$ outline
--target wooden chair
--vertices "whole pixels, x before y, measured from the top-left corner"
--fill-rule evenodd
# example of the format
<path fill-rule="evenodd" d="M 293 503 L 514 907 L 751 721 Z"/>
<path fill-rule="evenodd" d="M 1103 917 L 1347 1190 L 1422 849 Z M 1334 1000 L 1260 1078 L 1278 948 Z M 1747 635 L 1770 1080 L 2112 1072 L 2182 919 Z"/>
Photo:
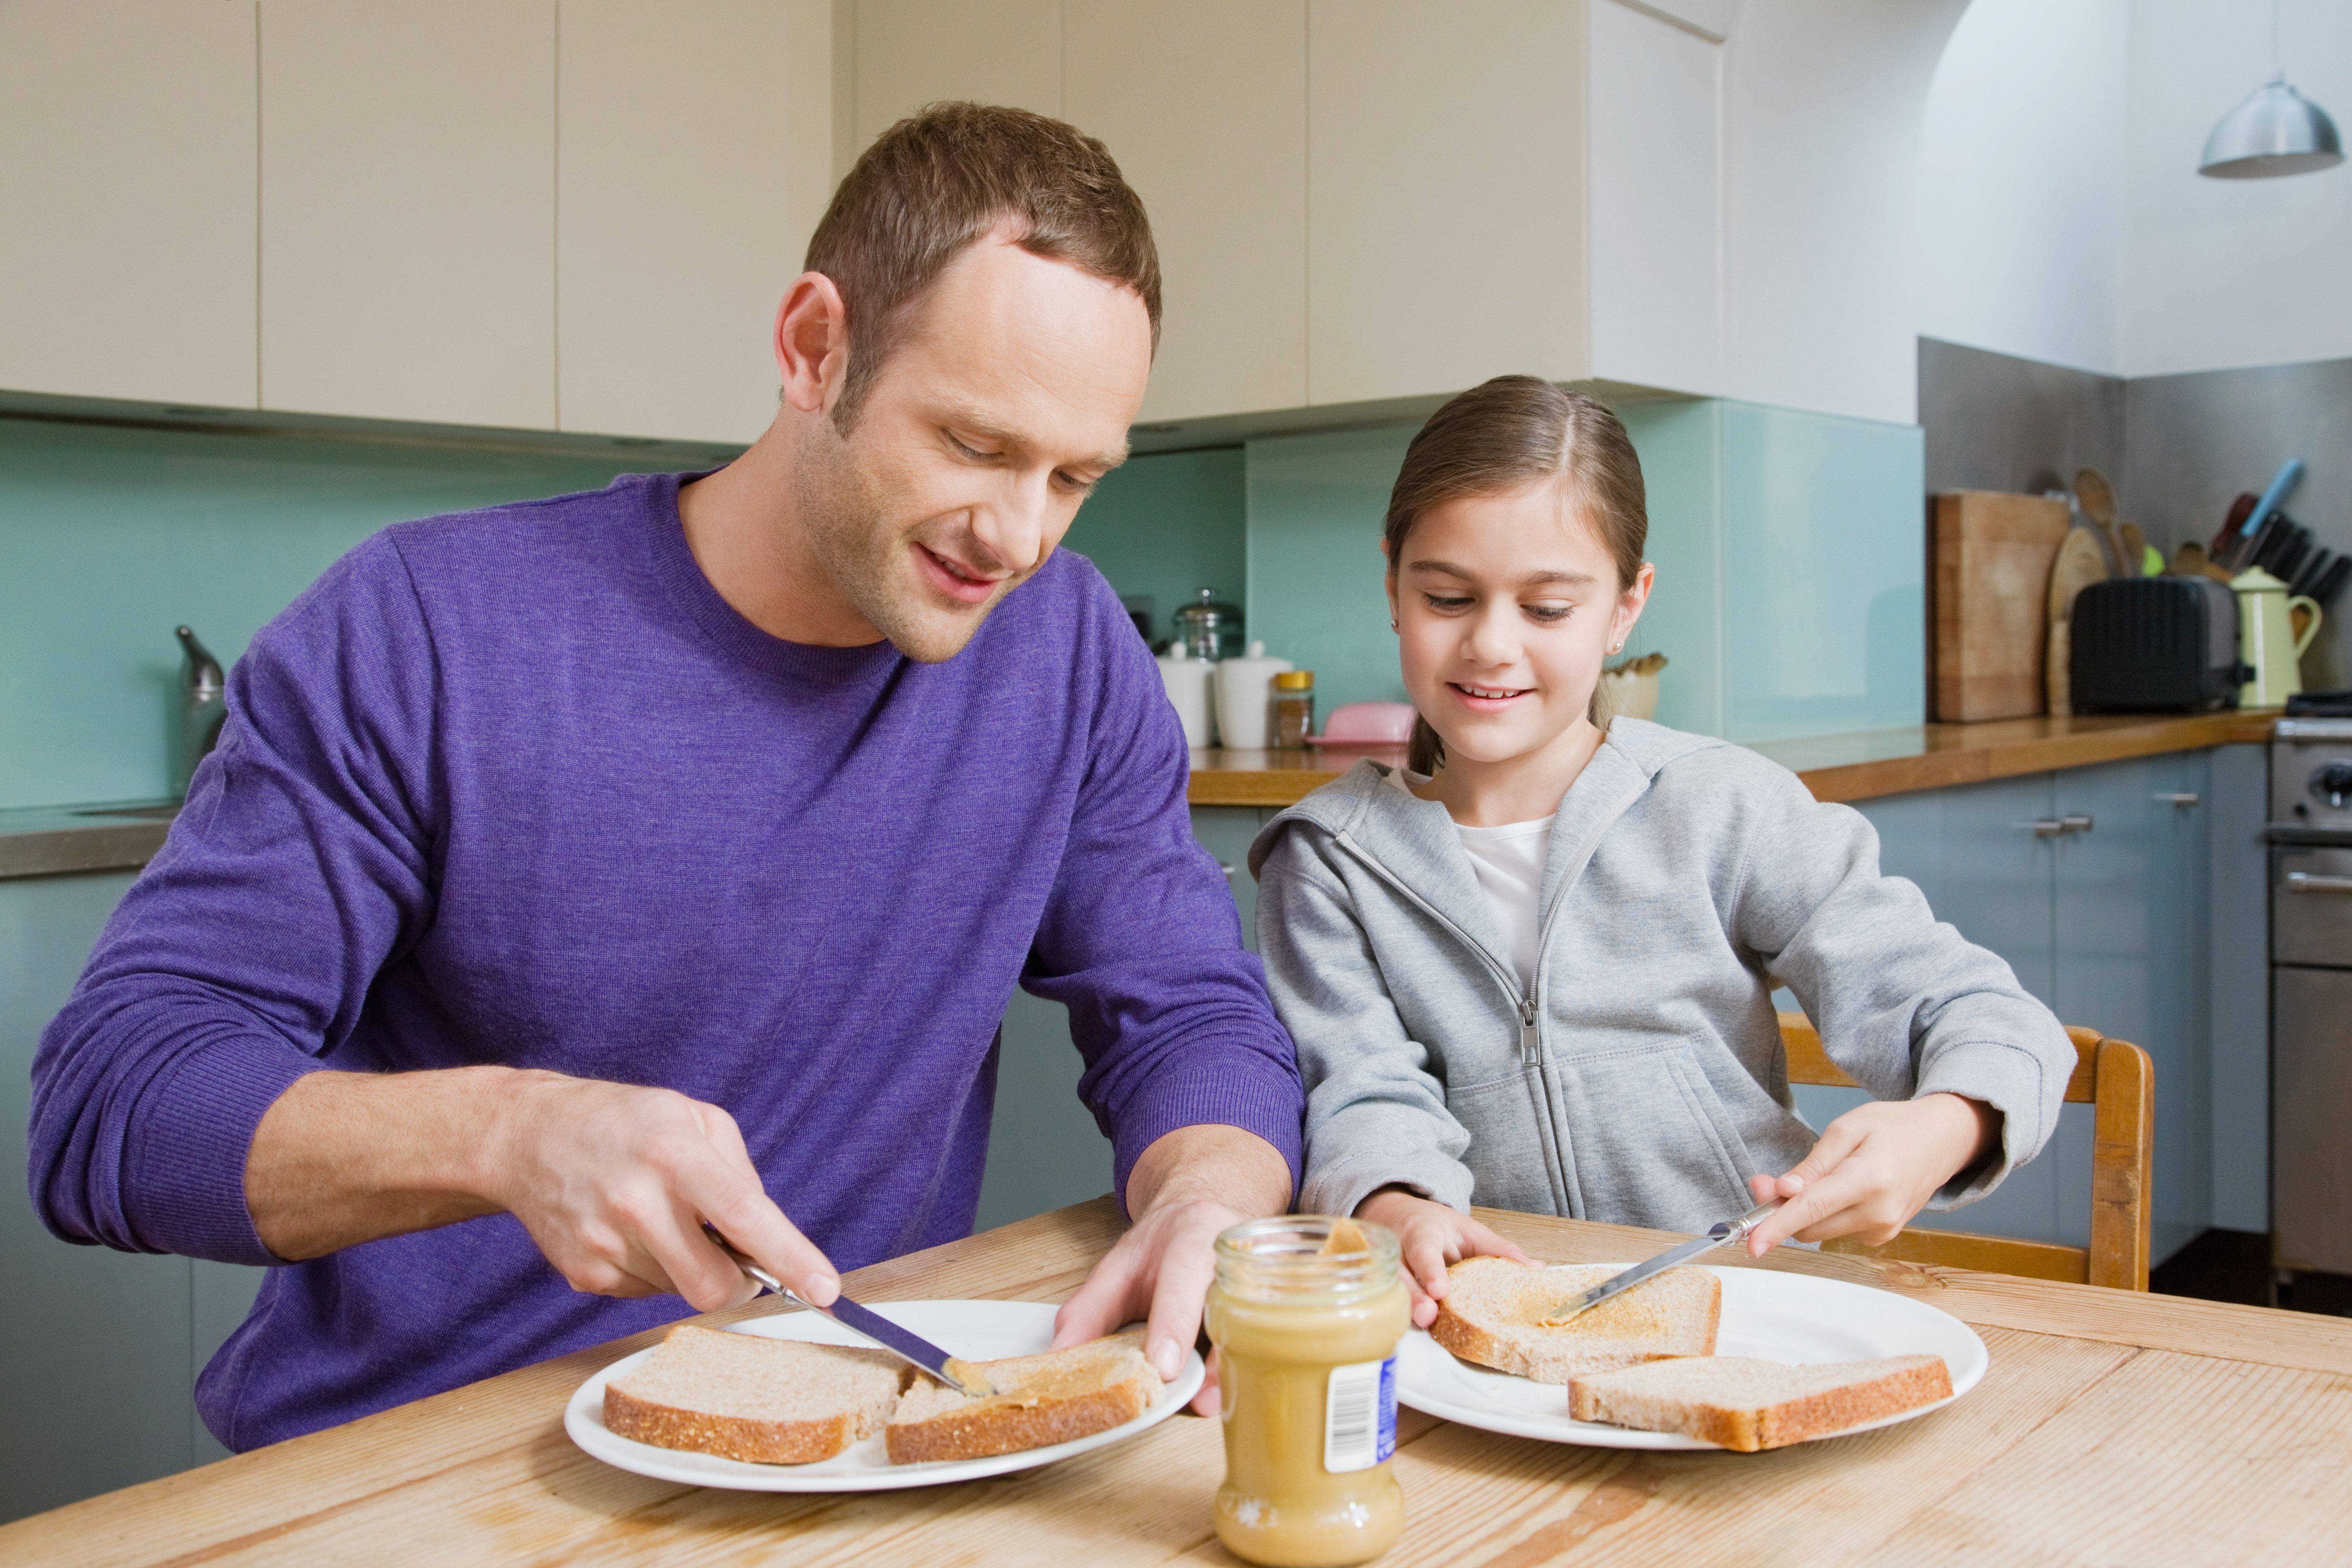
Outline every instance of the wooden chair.
<path fill-rule="evenodd" d="M 1824 1250 L 2146 1291 L 2149 1278 L 2153 1125 L 2152 1064 L 2137 1046 L 2080 1027 L 2067 1029 L 2078 1057 L 2063 1099 L 2095 1106 L 2090 1245 L 2086 1249 L 2040 1242 L 1914 1227 L 1882 1247 L 1843 1238 L 1824 1243 Z M 1781 1012 L 1779 1019 L 1792 1083 L 1853 1088 L 1854 1081 L 1826 1054 L 1817 1031 L 1803 1013 Z"/>

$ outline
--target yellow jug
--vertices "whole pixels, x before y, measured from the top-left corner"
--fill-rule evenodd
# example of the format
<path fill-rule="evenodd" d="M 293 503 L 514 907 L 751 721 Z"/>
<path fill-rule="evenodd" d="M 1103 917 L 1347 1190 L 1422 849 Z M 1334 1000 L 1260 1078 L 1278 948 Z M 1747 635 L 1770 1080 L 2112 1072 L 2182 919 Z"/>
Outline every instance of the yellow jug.
<path fill-rule="evenodd" d="M 2276 707 L 2302 690 L 2297 660 L 2319 629 L 2323 614 L 2317 603 L 2305 596 L 2289 597 L 2289 585 L 2259 568 L 2251 568 L 2230 580 L 2239 603 L 2241 659 L 2252 674 L 2241 689 L 2241 707 Z M 2300 639 L 2294 637 L 2290 612 L 2294 605 L 2307 606 L 2312 616 Z"/>

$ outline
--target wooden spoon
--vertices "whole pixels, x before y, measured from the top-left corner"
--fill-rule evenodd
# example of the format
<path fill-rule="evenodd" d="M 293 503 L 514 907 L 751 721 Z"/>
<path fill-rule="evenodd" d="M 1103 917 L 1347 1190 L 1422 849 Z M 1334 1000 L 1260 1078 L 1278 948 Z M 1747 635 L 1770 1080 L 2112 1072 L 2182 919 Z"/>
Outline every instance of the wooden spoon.
<path fill-rule="evenodd" d="M 2112 485 L 2099 470 L 2086 467 L 2078 471 L 2075 479 L 2075 497 L 2084 513 L 2096 525 L 2112 553 L 2118 576 L 2137 576 L 2140 570 L 2138 557 L 2125 555 L 2125 545 L 2117 531 L 2116 499 Z"/>

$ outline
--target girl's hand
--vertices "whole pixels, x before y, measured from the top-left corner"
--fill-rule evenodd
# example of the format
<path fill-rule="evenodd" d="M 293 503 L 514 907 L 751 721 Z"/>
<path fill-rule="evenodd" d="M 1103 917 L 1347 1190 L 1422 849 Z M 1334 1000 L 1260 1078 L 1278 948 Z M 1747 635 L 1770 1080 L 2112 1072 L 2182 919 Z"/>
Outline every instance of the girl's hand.
<path fill-rule="evenodd" d="M 1400 1239 L 1402 1271 L 1412 1293 L 1412 1321 L 1416 1327 L 1427 1328 L 1436 1316 L 1437 1305 L 1451 1286 L 1446 1265 L 1469 1255 L 1496 1255 L 1531 1264 L 1521 1249 L 1482 1224 L 1444 1204 L 1419 1197 L 1399 1187 L 1383 1187 L 1360 1204 L 1355 1216 L 1394 1230 Z"/>
<path fill-rule="evenodd" d="M 1811 1243 L 1855 1234 L 1873 1246 L 1889 1241 L 1953 1176 L 1975 1164 L 2000 1135 L 2001 1113 L 1979 1101 L 1950 1093 L 1933 1093 L 1914 1100 L 1868 1103 L 1832 1121 L 1806 1158 L 1781 1176 L 1755 1176 L 1749 1182 L 1759 1204 L 1779 1197 L 1783 1207 L 1759 1225 L 1747 1243 L 1751 1257 L 1760 1257 L 1772 1246 L 1790 1237 Z"/>

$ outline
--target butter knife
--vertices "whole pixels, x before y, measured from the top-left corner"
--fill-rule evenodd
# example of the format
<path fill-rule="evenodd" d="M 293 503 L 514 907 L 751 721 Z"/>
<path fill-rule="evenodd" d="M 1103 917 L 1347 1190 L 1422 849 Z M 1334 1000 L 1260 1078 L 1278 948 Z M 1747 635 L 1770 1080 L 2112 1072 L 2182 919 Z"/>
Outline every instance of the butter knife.
<path fill-rule="evenodd" d="M 1720 1246 L 1746 1240 L 1761 1222 L 1780 1207 L 1779 1199 L 1754 1207 L 1737 1221 L 1719 1221 L 1703 1235 L 1617 1273 L 1584 1291 L 1559 1303 L 1541 1320 L 1541 1326 L 1557 1326 L 1608 1299 L 1669 1269 L 1684 1264 Z"/>
<path fill-rule="evenodd" d="M 827 1316 L 968 1396 L 985 1397 L 996 1392 L 984 1375 L 961 1358 L 952 1357 L 937 1345 L 844 1295 L 838 1295 L 830 1307 L 818 1307 L 782 1285 L 779 1280 L 707 1224 L 704 1232 L 753 1280 L 765 1289 Z"/>

